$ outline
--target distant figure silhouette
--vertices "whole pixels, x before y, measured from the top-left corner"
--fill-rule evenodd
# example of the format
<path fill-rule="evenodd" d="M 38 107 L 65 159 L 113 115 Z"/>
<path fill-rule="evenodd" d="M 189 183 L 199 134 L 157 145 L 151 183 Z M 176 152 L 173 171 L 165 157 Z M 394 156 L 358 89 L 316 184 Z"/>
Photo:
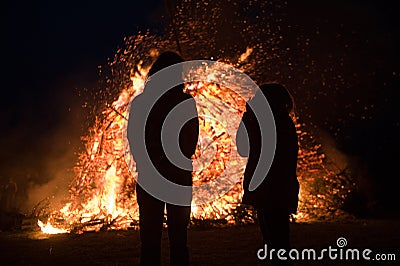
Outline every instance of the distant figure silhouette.
<path fill-rule="evenodd" d="M 293 108 L 293 104 L 291 96 L 285 88 L 278 84 L 263 84 L 254 97 L 261 97 L 265 96 L 271 108 L 274 117 L 276 129 L 276 148 L 274 158 L 268 174 L 260 185 L 253 191 L 249 191 L 248 187 L 256 167 L 259 160 L 261 149 L 261 139 L 267 136 L 261 136 L 261 131 L 256 116 L 247 103 L 245 112 L 242 119 L 243 124 L 239 127 L 237 141 L 238 151 L 241 156 L 248 156 L 248 161 L 245 169 L 243 186 L 244 188 L 243 203 L 254 206 L 257 212 L 258 220 L 264 243 L 267 244 L 269 250 L 274 247 L 277 250 L 282 248 L 287 250 L 290 248 L 289 227 L 289 215 L 297 212 L 298 201 L 299 185 L 296 174 L 298 150 L 298 140 L 294 123 L 289 115 Z M 247 151 L 242 137 L 245 133 L 243 126 L 244 125 L 247 131 L 249 146 L 249 154 L 245 154 Z"/>
<path fill-rule="evenodd" d="M 0 193 L 0 210 L 2 210 L 8 212 L 13 212 L 17 211 L 16 196 L 18 189 L 17 185 L 13 178 L 9 178 L 7 184 L 5 184 L 2 193 Z"/>
<path fill-rule="evenodd" d="M 179 137 L 179 143 L 180 149 L 184 156 L 189 159 L 194 154 L 198 138 L 199 126 L 195 101 L 191 96 L 183 92 L 183 84 L 170 89 L 165 88 L 152 82 L 151 75 L 167 67 L 184 61 L 180 56 L 172 52 L 166 52 L 161 54 L 151 68 L 148 74 L 149 78 L 142 94 L 138 96 L 132 101 L 128 127 L 128 136 L 132 154 L 136 163 L 139 183 L 144 180 L 151 180 L 154 176 L 154 168 L 165 178 L 176 184 L 187 186 L 192 186 L 192 169 L 182 169 L 169 161 L 164 149 L 164 145 L 161 140 L 162 130 L 167 130 L 163 134 Z M 189 265 L 189 256 L 187 246 L 187 227 L 189 223 L 191 210 L 190 206 L 177 206 L 162 201 L 145 191 L 138 183 L 136 188 L 140 219 L 141 257 L 140 261 L 141 265 L 160 265 L 161 259 L 161 242 L 165 205 L 167 210 L 167 222 L 170 247 L 170 265 Z M 189 103 L 184 111 L 193 118 L 178 131 L 168 128 L 165 122 L 168 114 L 178 105 L 185 101 Z M 173 77 L 182 80 L 182 70 Z M 147 117 L 145 111 L 150 105 L 151 110 Z M 191 194 L 184 199 L 190 204 Z M 151 164 L 147 161 L 145 152 L 149 155 Z M 142 146 L 144 138 L 145 147 Z"/>

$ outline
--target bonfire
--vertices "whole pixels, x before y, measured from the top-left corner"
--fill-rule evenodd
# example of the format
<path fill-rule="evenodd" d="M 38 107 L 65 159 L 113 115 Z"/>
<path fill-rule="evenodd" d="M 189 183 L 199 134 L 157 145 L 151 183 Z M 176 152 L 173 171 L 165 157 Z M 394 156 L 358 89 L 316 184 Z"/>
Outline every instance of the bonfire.
<path fill-rule="evenodd" d="M 257 20 L 253 23 L 246 17 L 235 26 L 239 39 L 242 35 L 251 36 L 247 39 L 247 47 L 231 45 L 229 51 L 218 48 L 214 41 L 218 39 L 217 26 L 221 24 L 218 3 L 211 4 L 200 2 L 183 1 L 176 9 L 174 26 L 167 37 L 153 35 L 148 32 L 125 38 L 125 46 L 117 51 L 116 56 L 108 63 L 108 71 L 101 69 L 104 82 L 92 103 L 102 110 L 93 114 L 94 119 L 87 135 L 83 137 L 85 148 L 79 155 L 74 171 L 75 177 L 70 186 L 70 199 L 61 209 L 53 210 L 40 218 L 38 223 L 44 233 L 56 233 L 127 229 L 138 227 L 138 209 L 135 192 L 136 178 L 135 163 L 129 152 L 127 139 L 124 134 L 127 126 L 129 105 L 133 98 L 142 92 L 149 68 L 161 51 L 176 49 L 176 38 L 170 37 L 179 35 L 181 53 L 186 60 L 204 58 L 221 61 L 241 70 L 258 83 L 265 80 L 265 72 L 261 66 L 270 65 L 279 60 L 283 49 L 277 49 L 282 37 L 276 29 L 280 28 L 267 20 L 268 14 L 253 17 Z M 245 111 L 245 103 L 255 92 L 249 91 L 244 99 L 228 87 L 211 82 L 185 83 L 185 91 L 193 96 L 196 102 L 199 115 L 200 133 L 196 152 L 193 158 L 194 169 L 193 174 L 194 187 L 211 182 L 216 179 L 227 178 L 234 181 L 234 185 L 221 197 L 205 204 L 196 204 L 197 199 L 193 198 L 192 219 L 194 225 L 200 221 L 209 221 L 225 225 L 254 222 L 253 210 L 247 206 L 241 205 L 243 174 L 247 158 L 240 157 L 236 151 L 235 134 L 241 117 Z M 298 178 L 300 182 L 300 201 L 298 212 L 292 219 L 301 222 L 341 217 L 343 213 L 339 208 L 355 185 L 344 170 L 337 167 L 321 150 L 321 146 L 305 128 L 308 126 L 301 122 L 301 114 L 292 114 L 296 124 L 300 147 L 298 166 Z M 264 1 L 254 1 L 260 5 L 268 5 L 255 10 L 273 10 L 271 3 Z M 206 198 L 208 190 L 199 196 Z M 279 17 L 275 16 L 277 25 L 280 23 Z M 185 29 L 192 29 L 189 34 Z"/>
<path fill-rule="evenodd" d="M 138 209 L 135 192 L 136 176 L 135 163 L 129 152 L 128 143 L 124 133 L 127 126 L 129 104 L 133 98 L 142 92 L 148 69 L 137 64 L 129 87 L 122 89 L 117 100 L 108 105 L 97 119 L 95 124 L 90 130 L 90 134 L 84 138 L 86 150 L 80 154 L 78 162 L 74 170 L 76 177 L 70 188 L 70 200 L 64 207 L 51 213 L 45 223 L 38 221 L 42 231 L 48 233 L 95 231 L 107 229 L 127 229 L 138 225 Z M 196 205 L 197 198 L 193 199 L 192 215 L 193 221 L 204 220 L 224 221 L 227 224 L 252 221 L 252 209 L 240 205 L 242 194 L 242 182 L 246 159 L 239 156 L 236 149 L 235 135 L 227 132 L 236 132 L 240 119 L 244 111 L 246 99 L 229 89 L 214 83 L 197 82 L 186 84 L 186 92 L 191 94 L 196 101 L 199 115 L 200 133 L 197 149 L 193 159 L 194 170 L 193 175 L 194 187 L 210 182 L 217 178 L 228 178 L 236 180 L 235 185 L 224 195 L 208 204 Z M 335 171 L 329 168 L 325 156 L 320 150 L 320 145 L 310 142 L 311 136 L 303 130 L 301 124 L 297 123 L 297 130 L 300 141 L 298 172 L 301 188 L 299 213 L 294 217 L 299 221 L 306 221 L 311 219 L 334 214 L 348 193 L 343 189 L 349 185 Z M 209 191 L 205 191 L 201 196 L 207 198 Z M 303 144 L 313 144 L 311 147 Z M 249 215 L 243 215 L 243 211 Z"/>

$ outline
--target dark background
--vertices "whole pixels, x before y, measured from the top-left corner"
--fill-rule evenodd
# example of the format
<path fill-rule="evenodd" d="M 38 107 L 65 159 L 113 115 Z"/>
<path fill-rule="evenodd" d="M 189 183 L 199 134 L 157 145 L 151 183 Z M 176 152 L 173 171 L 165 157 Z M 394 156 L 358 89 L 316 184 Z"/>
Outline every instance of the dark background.
<path fill-rule="evenodd" d="M 132 35 L 140 29 L 155 26 L 161 21 L 159 12 L 163 11 L 162 1 L 149 0 L 144 2 L 128 1 L 62 1 L 58 2 L 46 1 L 8 1 L 2 3 L 1 14 L 2 79 L 1 130 L 1 175 L 11 174 L 18 169 L 28 171 L 41 168 L 44 160 L 53 153 L 62 152 L 71 141 L 75 143 L 84 129 L 79 126 L 82 120 L 81 107 L 85 100 L 78 95 L 85 89 L 96 90 L 98 80 L 98 66 L 106 64 L 108 58 L 113 56 L 118 46 L 123 45 L 123 37 Z M 55 133 L 59 139 L 55 142 L 52 138 Z"/>
<path fill-rule="evenodd" d="M 73 166 L 74 151 L 80 142 L 79 137 L 87 130 L 83 123 L 87 117 L 82 107 L 85 101 L 81 94 L 84 90 L 96 90 L 98 86 L 98 66 L 106 64 L 107 58 L 112 57 L 119 46 L 123 45 L 123 37 L 132 35 L 147 28 L 160 29 L 166 24 L 162 16 L 166 13 L 162 0 L 142 1 L 54 1 L 3 1 L 0 8 L 1 24 L 1 50 L 3 55 L 1 65 L 1 96 L 0 182 L 11 176 L 22 182 L 26 173 L 34 173 L 37 182 L 48 182 L 56 168 Z M 313 37 L 316 26 L 325 30 L 315 43 L 313 56 L 316 60 L 325 61 L 325 51 L 334 50 L 337 45 L 332 37 L 338 33 L 344 35 L 350 46 L 347 68 L 353 68 L 362 75 L 354 78 L 355 82 L 336 99 L 323 98 L 319 101 L 302 101 L 309 107 L 307 112 L 315 114 L 311 119 L 322 129 L 332 135 L 341 151 L 358 159 L 374 182 L 378 207 L 389 211 L 398 209 L 397 186 L 400 142 L 398 138 L 400 132 L 399 111 L 399 53 L 397 49 L 400 45 L 399 28 L 400 24 L 395 1 L 362 0 L 336 1 L 288 1 L 287 17 L 289 22 L 306 35 Z M 349 111 L 332 102 L 347 98 L 358 111 L 357 95 L 362 95 L 362 99 L 375 106 L 369 119 L 363 119 L 359 116 L 352 117 Z M 338 124 L 336 119 L 329 119 L 328 112 L 339 114 L 342 122 Z M 50 160 L 60 158 L 59 162 L 48 167 Z M 297 57 L 302 57 L 301 50 L 293 50 Z M 293 32 L 292 40 L 300 32 Z M 358 34 L 351 34 L 353 27 Z M 367 45 L 364 40 L 372 40 Z"/>

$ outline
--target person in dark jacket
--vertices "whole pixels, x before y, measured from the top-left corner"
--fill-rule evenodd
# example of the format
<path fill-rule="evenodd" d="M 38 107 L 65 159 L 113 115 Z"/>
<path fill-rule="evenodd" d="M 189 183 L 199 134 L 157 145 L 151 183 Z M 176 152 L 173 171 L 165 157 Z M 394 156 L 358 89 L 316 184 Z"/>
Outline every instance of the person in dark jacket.
<path fill-rule="evenodd" d="M 151 68 L 148 74 L 149 78 L 142 94 L 132 100 L 128 124 L 128 138 L 138 174 L 138 182 L 136 189 L 139 208 L 141 248 L 141 256 L 140 261 L 141 265 L 160 265 L 161 259 L 161 242 L 165 205 L 167 210 L 167 223 L 170 246 L 170 265 L 189 265 L 189 257 L 187 243 L 187 227 L 189 223 L 191 210 L 190 205 L 192 195 L 183 195 L 190 206 L 182 206 L 174 205 L 156 197 L 146 187 L 141 185 L 145 181 L 154 179 L 154 169 L 164 178 L 176 184 L 191 187 L 192 183 L 192 165 L 183 169 L 176 165 L 168 159 L 162 139 L 162 134 L 179 137 L 179 147 L 183 155 L 190 160 L 195 151 L 198 138 L 199 126 L 195 101 L 191 96 L 183 92 L 183 85 L 179 85 L 170 89 L 153 83 L 152 75 L 169 66 L 183 62 L 180 56 L 172 52 L 166 52 L 161 54 Z M 166 118 L 172 110 L 183 102 L 187 102 L 182 112 L 192 117 L 178 132 L 168 126 Z M 166 77 L 182 80 L 182 68 L 179 73 L 174 73 L 174 77 Z M 146 153 L 151 162 L 147 161 Z M 150 110 L 147 115 L 146 110 Z"/>
<path fill-rule="evenodd" d="M 282 249 L 290 250 L 289 225 L 289 215 L 296 213 L 298 204 L 299 184 L 296 173 L 298 150 L 298 139 L 294 123 L 289 115 L 293 108 L 293 101 L 288 91 L 282 86 L 278 84 L 264 84 L 256 94 L 246 105 L 246 111 L 243 116 L 241 125 L 239 128 L 237 140 L 238 151 L 241 156 L 248 156 L 248 161 L 245 169 L 243 186 L 244 192 L 242 203 L 254 206 L 256 210 L 264 244 L 267 244 L 268 249 L 275 248 L 275 250 Z M 271 166 L 267 175 L 256 189 L 252 191 L 249 190 L 249 185 L 258 163 L 262 164 L 266 162 L 259 162 L 262 138 L 266 137 L 261 134 L 260 126 L 254 113 L 250 106 L 256 97 L 265 97 L 269 103 L 274 118 L 276 131 L 276 143 L 275 154 Z M 247 155 L 243 144 L 241 136 L 247 133 L 249 150 Z"/>

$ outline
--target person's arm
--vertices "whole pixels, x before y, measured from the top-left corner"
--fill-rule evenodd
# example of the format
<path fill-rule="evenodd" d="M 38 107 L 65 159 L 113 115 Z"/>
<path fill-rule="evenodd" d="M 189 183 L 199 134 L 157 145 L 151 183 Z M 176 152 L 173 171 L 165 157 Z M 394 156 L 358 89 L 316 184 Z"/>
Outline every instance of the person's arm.
<path fill-rule="evenodd" d="M 180 148 L 184 156 L 190 159 L 191 157 L 195 152 L 198 140 L 199 134 L 199 124 L 198 115 L 195 102 L 193 99 L 193 104 L 186 110 L 192 119 L 191 119 L 183 126 L 179 135 L 179 138 Z"/>
<path fill-rule="evenodd" d="M 236 142 L 237 150 L 238 152 L 241 157 L 248 157 L 249 155 L 249 151 L 250 149 L 248 136 L 246 128 L 244 123 L 243 120 L 242 120 L 239 125 L 236 137 Z"/>
<path fill-rule="evenodd" d="M 131 153 L 136 163 L 137 163 L 146 151 L 142 144 L 142 140 L 144 140 L 144 118 L 141 112 L 143 101 L 143 96 L 141 95 L 136 96 L 131 103 L 127 128 L 127 136 L 129 143 Z"/>
<path fill-rule="evenodd" d="M 237 150 L 240 156 L 243 157 L 249 157 L 250 149 L 249 136 L 247 130 L 248 130 L 250 115 L 251 115 L 249 111 L 249 107 L 246 103 L 246 111 L 243 115 L 241 122 L 240 122 L 236 136 L 236 142 Z"/>

